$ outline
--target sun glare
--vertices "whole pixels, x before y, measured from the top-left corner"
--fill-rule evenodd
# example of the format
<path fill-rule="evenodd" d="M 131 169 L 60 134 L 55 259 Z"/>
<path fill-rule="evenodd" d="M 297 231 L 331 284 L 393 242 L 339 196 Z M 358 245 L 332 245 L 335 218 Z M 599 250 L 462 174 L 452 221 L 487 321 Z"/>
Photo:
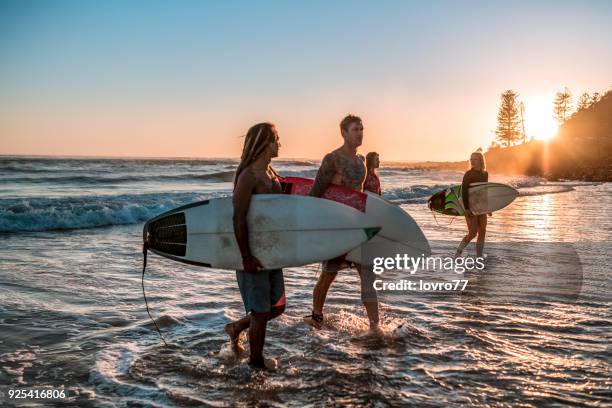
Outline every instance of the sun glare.
<path fill-rule="evenodd" d="M 524 104 L 525 106 L 525 132 L 528 139 L 532 138 L 537 140 L 546 141 L 551 139 L 557 134 L 558 126 L 553 116 L 553 104 L 551 99 L 547 97 L 534 97 L 530 98 L 525 98 Z"/>

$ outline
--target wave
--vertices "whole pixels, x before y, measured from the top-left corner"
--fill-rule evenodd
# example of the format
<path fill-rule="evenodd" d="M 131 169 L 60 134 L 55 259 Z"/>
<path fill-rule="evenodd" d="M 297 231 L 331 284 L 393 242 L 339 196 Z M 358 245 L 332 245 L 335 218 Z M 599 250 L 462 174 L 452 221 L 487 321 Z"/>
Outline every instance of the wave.
<path fill-rule="evenodd" d="M 559 182 L 547 182 L 546 185 L 549 186 L 568 186 L 573 187 L 592 186 L 599 186 L 605 184 L 604 182 L 592 182 L 572 181 L 563 181 Z"/>
<path fill-rule="evenodd" d="M 0 233 L 29 232 L 81 229 L 141 223 L 159 214 L 185 204 L 209 198 L 222 196 L 228 194 L 223 192 L 216 192 L 205 196 L 197 193 L 181 193 L 128 194 L 111 196 L 86 196 L 53 198 L 41 197 L 0 199 Z M 385 192 L 383 196 L 393 202 L 402 203 L 426 202 L 427 198 L 435 192 L 448 187 L 447 185 L 423 186 L 418 185 L 405 188 L 397 188 Z"/>
<path fill-rule="evenodd" d="M 457 174 L 462 173 L 465 171 L 443 168 L 443 169 L 432 167 L 427 167 L 416 164 L 412 165 L 408 164 L 406 165 L 397 165 L 381 166 L 378 170 L 380 174 L 396 174 L 411 173 L 415 174 L 432 173 L 440 173 Z"/>
<path fill-rule="evenodd" d="M 438 192 L 457 184 L 415 185 L 391 189 L 383 192 L 383 197 L 388 200 L 397 204 L 418 203 L 426 203 L 429 197 Z M 556 184 L 547 183 L 545 179 L 537 177 L 530 177 L 530 178 L 513 181 L 508 183 L 519 190 L 520 196 L 527 196 L 553 194 L 573 191 L 575 186 L 583 186 L 583 183 L 554 183 Z"/>
<path fill-rule="evenodd" d="M 533 177 L 522 178 L 524 179 L 519 179 L 514 181 L 510 181 L 508 184 L 518 189 L 523 188 L 534 187 L 539 186 L 546 182 L 546 179 L 545 179 L 541 177 L 531 176 Z"/>
<path fill-rule="evenodd" d="M 182 182 L 195 181 L 232 182 L 235 174 L 235 169 L 232 169 L 205 174 L 189 173 L 170 175 L 150 174 L 111 176 L 97 174 L 81 175 L 70 173 L 64 175 L 42 176 L 0 177 L 0 182 L 9 183 L 15 183 L 44 184 L 49 183 L 70 185 L 75 184 L 99 185 L 144 182 L 152 182 L 169 181 Z M 287 170 L 277 169 L 282 176 L 293 176 L 313 178 L 317 174 L 317 169 L 293 170 Z M 49 173 L 49 171 L 44 171 L 44 173 Z"/>
<path fill-rule="evenodd" d="M 222 171 L 206 174 L 189 174 L 167 175 L 152 174 L 150 175 L 130 175 L 114 177 L 108 177 L 96 175 L 80 175 L 68 174 L 63 176 L 37 177 L 21 177 L 1 178 L 0 181 L 14 183 L 49 183 L 72 184 L 111 184 L 135 182 L 141 182 L 165 180 L 172 181 L 205 180 L 225 182 L 232 181 L 235 171 L 233 170 Z"/>
<path fill-rule="evenodd" d="M 534 176 L 508 183 L 518 189 L 520 196 L 536 196 L 541 195 L 563 193 L 575 190 L 575 187 L 584 186 L 597 185 L 600 183 L 584 182 L 549 182 L 544 178 Z"/>
<path fill-rule="evenodd" d="M 378 171 L 380 175 L 387 175 L 409 173 L 422 173 L 426 171 L 434 171 L 430 169 L 423 169 L 412 167 L 379 167 Z"/>
<path fill-rule="evenodd" d="M 18 170 L 24 167 L 48 165 L 53 166 L 60 165 L 70 167 L 81 167 L 101 164 L 106 165 L 120 165 L 133 166 L 134 164 L 141 165 L 153 165 L 170 166 L 178 164 L 201 165 L 212 165 L 228 163 L 233 163 L 237 164 L 238 160 L 229 158 L 207 159 L 175 158 L 82 158 L 68 157 L 64 158 L 58 157 L 29 157 L 25 158 L 9 157 L 0 157 L 0 170 L 11 166 Z"/>
<path fill-rule="evenodd" d="M 424 185 L 415 185 L 406 187 L 394 188 L 383 192 L 383 197 L 388 200 L 397 204 L 414 203 L 425 203 L 430 196 L 444 189 L 451 187 L 451 184 L 437 184 L 432 186 Z"/>
<path fill-rule="evenodd" d="M 0 232 L 7 233 L 79 229 L 131 224 L 143 222 L 159 214 L 185 204 L 210 198 L 225 195 L 220 192 L 204 196 L 194 193 L 179 193 L 145 194 L 140 195 L 130 194 L 114 196 L 90 196 L 55 198 L 0 199 Z"/>
<path fill-rule="evenodd" d="M 274 160 L 272 164 L 274 166 L 284 165 L 293 166 L 317 166 L 320 164 L 319 163 L 315 161 L 305 160 L 284 160 L 280 159 L 278 160 Z"/>
<path fill-rule="evenodd" d="M 295 171 L 287 170 L 278 170 L 278 171 L 282 177 L 295 177 L 312 178 L 316 177 L 316 175 L 318 171 L 318 169 L 310 169 L 306 170 Z"/>
<path fill-rule="evenodd" d="M 565 186 L 561 185 L 556 185 L 550 186 L 545 185 L 541 186 L 537 186 L 537 188 L 527 189 L 523 190 L 519 190 L 519 196 L 536 196 L 541 195 L 552 194 L 563 193 L 575 190 L 573 186 L 569 185 Z"/>
<path fill-rule="evenodd" d="M 211 180 L 229 182 L 233 181 L 235 173 L 235 170 L 227 170 L 229 171 L 224 171 L 207 174 L 195 176 L 195 178 L 203 180 Z"/>
<path fill-rule="evenodd" d="M 48 167 L 24 165 L 18 164 L 20 165 L 4 165 L 0 166 L 0 172 L 13 173 L 46 173 L 54 171 L 58 171 L 58 168 L 54 167 Z"/>

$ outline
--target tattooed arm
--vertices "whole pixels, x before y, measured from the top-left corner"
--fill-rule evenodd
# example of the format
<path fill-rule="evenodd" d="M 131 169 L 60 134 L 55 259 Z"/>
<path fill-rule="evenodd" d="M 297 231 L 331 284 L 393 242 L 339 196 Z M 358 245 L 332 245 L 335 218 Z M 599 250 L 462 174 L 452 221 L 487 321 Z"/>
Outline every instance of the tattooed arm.
<path fill-rule="evenodd" d="M 316 197 L 322 197 L 325 191 L 332 182 L 334 176 L 336 172 L 335 155 L 329 152 L 324 158 L 314 181 L 313 186 L 310 192 L 310 195 Z"/>

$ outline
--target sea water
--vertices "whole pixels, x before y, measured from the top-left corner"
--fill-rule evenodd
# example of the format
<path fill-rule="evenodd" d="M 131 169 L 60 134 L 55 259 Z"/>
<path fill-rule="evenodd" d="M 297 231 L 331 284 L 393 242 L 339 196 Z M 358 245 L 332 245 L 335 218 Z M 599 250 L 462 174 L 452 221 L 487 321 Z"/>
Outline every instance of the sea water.
<path fill-rule="evenodd" d="M 150 254 L 145 280 L 149 306 L 170 347 L 164 347 L 146 312 L 141 289 L 143 223 L 149 218 L 183 204 L 230 194 L 236 159 L 95 159 L 15 157 L 0 157 L 0 390 L 49 386 L 68 391 L 65 400 L 2 401 L 2 405 L 129 406 L 187 406 L 267 404 L 271 406 L 340 405 L 406 406 L 579 405 L 611 404 L 611 335 L 610 256 L 612 183 L 547 182 L 543 179 L 492 174 L 489 180 L 513 184 L 521 193 L 512 205 L 488 218 L 485 270 L 459 273 L 454 279 L 468 280 L 465 290 L 397 290 L 380 292 L 383 336 L 371 336 L 360 298 L 356 271 L 341 271 L 331 288 L 325 308 L 327 323 L 323 330 L 314 331 L 301 320 L 311 309 L 313 287 L 321 268 L 317 264 L 285 269 L 287 312 L 268 324 L 265 353 L 279 361 L 276 373 L 251 371 L 244 357 L 233 356 L 223 329 L 225 324 L 245 314 L 233 272 L 181 264 Z M 431 214 L 425 202 L 431 194 L 461 181 L 462 172 L 414 170 L 408 164 L 394 163 L 380 169 L 384 197 L 400 206 L 418 222 L 431 243 L 433 256 L 450 257 L 466 231 L 465 219 Z M 396 270 L 379 275 L 387 284 L 411 279 L 427 283 L 426 288 L 447 288 L 451 279 L 426 270 L 412 275 Z M 319 163 L 307 160 L 274 160 L 274 166 L 281 175 L 314 177 Z M 472 243 L 466 254 L 475 254 Z"/>

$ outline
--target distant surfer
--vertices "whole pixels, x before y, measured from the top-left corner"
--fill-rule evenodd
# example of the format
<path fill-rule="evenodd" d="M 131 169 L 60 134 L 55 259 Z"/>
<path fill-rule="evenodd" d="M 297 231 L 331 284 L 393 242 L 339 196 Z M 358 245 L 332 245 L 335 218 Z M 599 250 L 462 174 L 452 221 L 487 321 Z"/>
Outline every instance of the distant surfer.
<path fill-rule="evenodd" d="M 366 163 L 367 173 L 363 189 L 374 193 L 380 195 L 382 194 L 380 180 L 377 171 L 380 165 L 379 153 L 374 152 L 369 152 L 366 156 Z"/>
<path fill-rule="evenodd" d="M 477 257 L 482 257 L 483 253 L 487 222 L 487 214 L 474 215 L 470 209 L 469 204 L 469 188 L 471 183 L 484 182 L 488 182 L 488 174 L 486 170 L 485 158 L 482 152 L 479 150 L 471 154 L 470 159 L 470 164 L 471 168 L 464 174 L 461 191 L 462 193 L 462 200 L 465 211 L 465 216 L 468 229 L 468 232 L 459 245 L 456 252 L 455 257 L 459 257 L 466 246 L 470 243 L 473 238 L 477 237 L 476 250 L 477 248 Z"/>
<path fill-rule="evenodd" d="M 249 246 L 247 216 L 252 195 L 261 194 L 282 193 L 278 175 L 271 165 L 271 159 L 278 156 L 280 145 L 278 134 L 273 124 L 261 123 L 250 128 L 247 132 L 240 162 L 236 171 L 234 181 L 233 204 L 234 209 L 233 220 L 235 234 L 242 257 L 243 269 L 236 272 L 237 280 L 247 316 L 226 325 L 225 330 L 229 336 L 235 350 L 239 351 L 239 334 L 248 328 L 250 353 L 249 365 L 259 368 L 274 368 L 274 361 L 264 359 L 263 354 L 267 321 L 281 315 L 285 309 L 285 299 L 284 282 L 282 269 L 266 270 L 261 263 L 252 253 Z"/>
<path fill-rule="evenodd" d="M 363 186 L 366 175 L 365 157 L 356 153 L 358 148 L 362 143 L 363 137 L 363 129 L 362 121 L 358 116 L 348 115 L 340 122 L 340 129 L 344 144 L 324 157 L 310 193 L 311 196 L 321 197 L 330 184 L 336 184 L 359 191 L 363 191 Z M 313 307 L 311 315 L 304 317 L 305 321 L 315 327 L 320 327 L 324 320 L 323 313 L 323 308 L 329 287 L 336 277 L 338 271 L 354 265 L 361 279 L 361 298 L 367 313 L 371 329 L 376 331 L 379 327 L 379 320 L 378 301 L 376 291 L 373 287 L 374 275 L 372 270 L 361 265 L 348 262 L 342 257 L 322 262 L 322 271 L 313 291 Z"/>

